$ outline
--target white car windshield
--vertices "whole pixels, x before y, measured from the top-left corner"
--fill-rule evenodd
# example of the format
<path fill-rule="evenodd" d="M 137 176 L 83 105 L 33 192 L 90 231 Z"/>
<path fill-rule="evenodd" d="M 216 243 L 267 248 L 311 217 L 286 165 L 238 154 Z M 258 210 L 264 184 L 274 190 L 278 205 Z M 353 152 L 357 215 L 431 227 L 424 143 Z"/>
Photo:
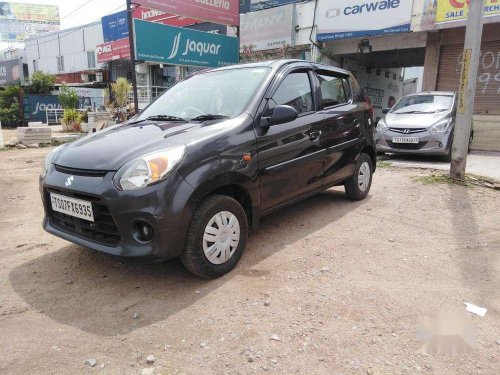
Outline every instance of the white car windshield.
<path fill-rule="evenodd" d="M 220 118 L 233 118 L 239 116 L 243 111 L 264 79 L 271 70 L 265 67 L 241 68 L 209 72 L 197 75 L 179 83 L 167 91 L 132 121 L 139 121 L 160 119 L 186 120 Z"/>
<path fill-rule="evenodd" d="M 433 113 L 451 110 L 453 103 L 453 96 L 445 95 L 415 95 L 402 98 L 392 109 L 389 113 L 399 114 L 422 113 Z"/>

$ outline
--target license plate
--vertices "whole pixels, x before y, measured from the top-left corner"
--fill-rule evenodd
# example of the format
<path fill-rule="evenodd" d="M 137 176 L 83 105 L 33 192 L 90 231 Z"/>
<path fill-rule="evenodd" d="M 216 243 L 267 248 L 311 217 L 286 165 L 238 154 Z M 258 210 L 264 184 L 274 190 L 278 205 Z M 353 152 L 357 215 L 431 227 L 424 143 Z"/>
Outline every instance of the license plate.
<path fill-rule="evenodd" d="M 89 221 L 94 222 L 94 217 L 91 202 L 86 201 L 78 199 L 72 198 L 57 194 L 50 193 L 51 203 L 53 210 L 64 214 L 83 219 Z"/>
<path fill-rule="evenodd" d="M 403 143 L 418 144 L 419 142 L 419 138 L 417 137 L 393 137 L 392 143 Z"/>

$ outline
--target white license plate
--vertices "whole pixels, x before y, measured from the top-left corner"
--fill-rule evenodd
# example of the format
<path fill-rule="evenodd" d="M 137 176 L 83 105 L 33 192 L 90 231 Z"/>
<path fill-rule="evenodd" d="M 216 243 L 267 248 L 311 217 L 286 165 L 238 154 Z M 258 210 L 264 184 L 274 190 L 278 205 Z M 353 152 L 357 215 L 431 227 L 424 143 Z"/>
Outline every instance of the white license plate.
<path fill-rule="evenodd" d="M 417 137 L 393 137 L 392 143 L 403 143 L 418 144 L 419 142 L 419 138 Z"/>
<path fill-rule="evenodd" d="M 91 202 L 64 196 L 58 194 L 50 193 L 51 202 L 52 208 L 55 211 L 75 217 L 83 219 L 89 221 L 94 222 L 94 217 Z"/>

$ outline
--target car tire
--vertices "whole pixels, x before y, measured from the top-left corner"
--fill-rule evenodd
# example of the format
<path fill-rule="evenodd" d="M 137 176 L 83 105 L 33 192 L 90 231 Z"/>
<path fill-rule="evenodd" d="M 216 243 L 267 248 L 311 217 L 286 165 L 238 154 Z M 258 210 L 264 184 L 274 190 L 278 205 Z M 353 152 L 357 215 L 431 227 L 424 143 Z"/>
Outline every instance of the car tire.
<path fill-rule="evenodd" d="M 344 186 L 346 194 L 349 199 L 357 201 L 365 199 L 369 192 L 371 187 L 373 175 L 373 165 L 372 160 L 369 155 L 364 153 L 359 156 L 354 175 L 348 180 L 346 182 Z"/>
<path fill-rule="evenodd" d="M 196 210 L 190 225 L 187 237 L 185 250 L 181 257 L 181 261 L 188 270 L 199 277 L 210 279 L 219 277 L 231 271 L 239 261 L 245 248 L 248 235 L 248 221 L 243 207 L 233 198 L 222 195 L 212 195 L 205 199 Z M 236 246 L 236 237 L 238 240 Z"/>

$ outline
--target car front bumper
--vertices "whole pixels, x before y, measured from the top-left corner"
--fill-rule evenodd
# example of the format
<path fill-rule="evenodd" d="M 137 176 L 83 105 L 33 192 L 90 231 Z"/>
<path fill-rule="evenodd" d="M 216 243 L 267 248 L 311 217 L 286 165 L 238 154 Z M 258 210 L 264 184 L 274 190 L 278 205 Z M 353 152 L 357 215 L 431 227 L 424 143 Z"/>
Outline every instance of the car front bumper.
<path fill-rule="evenodd" d="M 117 256 L 145 258 L 149 260 L 164 260 L 179 256 L 184 248 L 184 243 L 193 210 L 188 203 L 194 189 L 176 172 L 164 181 L 155 185 L 133 191 L 119 191 L 113 184 L 114 171 L 99 177 L 82 175 L 58 171 L 53 164 L 44 179 L 40 178 L 40 189 L 45 211 L 43 226 L 47 232 L 84 247 Z M 56 212 L 51 207 L 50 192 L 65 196 L 92 202 L 95 221 L 93 223 Z M 137 234 L 137 226 L 145 223 L 149 224 L 154 233 L 151 240 L 144 242 L 139 240 Z M 72 185 L 67 187 L 65 182 L 73 175 Z"/>
<path fill-rule="evenodd" d="M 388 129 L 382 131 L 376 130 L 375 137 L 377 152 L 387 153 L 410 154 L 433 155 L 447 155 L 451 149 L 452 141 L 452 130 L 450 126 L 447 131 L 442 133 L 434 133 L 427 129 L 416 133 L 406 134 Z M 393 142 L 394 137 L 417 137 L 419 142 L 417 143 L 397 143 Z"/>

